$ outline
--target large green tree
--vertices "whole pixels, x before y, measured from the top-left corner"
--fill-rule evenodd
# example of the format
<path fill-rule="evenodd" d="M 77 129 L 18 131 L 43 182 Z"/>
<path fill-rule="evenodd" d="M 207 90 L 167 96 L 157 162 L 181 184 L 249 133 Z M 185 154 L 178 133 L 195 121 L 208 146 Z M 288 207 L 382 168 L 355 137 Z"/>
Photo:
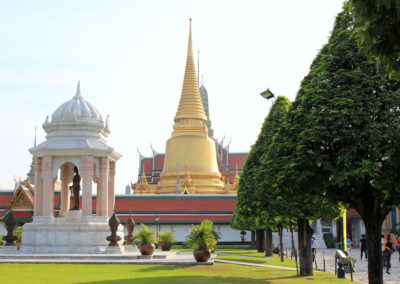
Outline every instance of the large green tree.
<path fill-rule="evenodd" d="M 362 46 L 370 56 L 378 58 L 380 64 L 384 66 L 389 73 L 400 71 L 400 0 L 351 0 L 351 5 L 356 22 L 360 29 L 361 35 L 360 41 Z"/>
<path fill-rule="evenodd" d="M 376 63 L 368 59 L 364 51 L 359 49 L 360 32 L 354 25 L 353 16 L 345 3 L 344 11 L 337 16 L 332 34 L 329 40 L 316 57 L 309 73 L 304 79 L 295 101 L 288 115 L 287 123 L 281 132 L 285 139 L 278 150 L 276 162 L 281 166 L 278 175 L 278 184 L 290 191 L 294 190 L 324 196 L 335 201 L 340 201 L 355 209 L 361 216 L 366 227 L 368 256 L 368 274 L 370 283 L 383 283 L 380 233 L 384 219 L 391 209 L 400 204 L 400 81 L 393 79 L 389 79 L 377 70 Z"/>
<path fill-rule="evenodd" d="M 287 115 L 291 105 L 288 99 L 283 97 L 278 97 L 271 110 L 264 124 L 259 137 L 266 137 L 264 140 L 263 153 L 258 158 L 259 165 L 255 174 L 255 184 L 257 185 L 254 189 L 252 213 L 256 218 L 256 222 L 262 222 L 268 226 L 277 230 L 280 238 L 280 246 L 283 248 L 282 236 L 283 228 L 291 228 L 297 225 L 300 256 L 300 275 L 313 275 L 312 265 L 311 242 L 313 231 L 310 226 L 310 220 L 319 219 L 325 217 L 336 218 L 340 213 L 340 208 L 336 202 L 332 202 L 322 197 L 299 192 L 280 186 L 279 185 L 279 171 L 286 164 L 279 160 L 279 151 L 281 147 L 291 137 L 286 137 L 287 131 L 284 129 L 287 125 Z"/>
<path fill-rule="evenodd" d="M 282 96 L 278 96 L 273 105 L 269 114 L 265 120 L 259 138 L 264 143 L 260 146 L 262 150 L 257 157 L 258 166 L 257 170 L 254 174 L 254 182 L 256 186 L 254 186 L 252 212 L 253 216 L 256 216 L 256 222 L 259 226 L 263 226 L 278 232 L 279 238 L 280 251 L 283 252 L 283 228 L 294 228 L 296 218 L 287 213 L 290 207 L 281 196 L 275 196 L 270 187 L 263 187 L 266 172 L 261 157 L 267 153 L 276 137 L 282 124 L 285 120 L 288 111 L 291 104 L 288 98 Z M 281 253 L 281 261 L 283 261 L 283 253 Z"/>
<path fill-rule="evenodd" d="M 237 201 L 237 208 L 235 212 L 235 224 L 236 228 L 243 229 L 248 225 L 255 226 L 259 230 L 267 229 L 267 237 L 266 256 L 272 255 L 272 229 L 279 229 L 274 219 L 261 217 L 261 212 L 266 209 L 260 207 L 260 200 L 257 196 L 257 191 L 260 186 L 261 180 L 260 181 L 261 162 L 260 158 L 268 149 L 279 130 L 280 125 L 284 117 L 290 103 L 286 97 L 279 96 L 273 104 L 268 115 L 265 119 L 259 135 L 248 156 L 243 168 L 243 172 L 240 178 Z M 261 232 L 258 230 L 257 239 L 261 238 Z M 238 228 L 237 224 L 246 225 Z M 285 225 L 282 221 L 278 226 Z M 283 221 L 283 218 L 278 219 Z"/>

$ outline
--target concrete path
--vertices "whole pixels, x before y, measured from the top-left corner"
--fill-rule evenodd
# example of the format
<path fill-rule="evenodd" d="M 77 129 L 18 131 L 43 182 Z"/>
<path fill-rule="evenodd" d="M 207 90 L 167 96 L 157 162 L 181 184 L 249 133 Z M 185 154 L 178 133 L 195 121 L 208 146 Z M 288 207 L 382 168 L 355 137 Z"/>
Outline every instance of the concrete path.
<path fill-rule="evenodd" d="M 287 267 L 279 266 L 267 265 L 263 264 L 259 264 L 243 262 L 235 261 L 220 259 L 215 259 L 215 262 L 222 263 L 236 264 L 239 265 L 252 266 L 261 267 L 279 269 L 288 270 L 292 270 L 296 271 L 296 268 Z M 234 255 L 237 256 L 239 255 Z"/>
<path fill-rule="evenodd" d="M 357 259 L 355 273 L 354 271 L 353 276 L 354 280 L 363 283 L 368 283 L 368 272 L 367 268 L 368 264 L 366 260 L 360 260 L 360 252 L 359 248 L 353 248 L 349 255 Z M 318 267 L 319 269 L 323 269 L 323 256 L 325 252 L 326 266 L 327 271 L 334 273 L 335 265 L 335 257 L 336 249 L 326 249 L 324 250 L 317 250 L 317 254 L 316 256 Z M 384 283 L 391 284 L 400 284 L 400 269 L 399 256 L 398 252 L 391 255 L 391 261 L 392 267 L 390 271 L 392 273 L 389 275 L 384 272 Z M 346 272 L 346 278 L 350 278 L 350 274 Z"/>
<path fill-rule="evenodd" d="M 153 258 L 141 258 L 139 255 L 134 253 L 121 255 L 115 254 L 67 254 L 69 255 L 61 254 L 0 254 L 0 263 L 36 263 L 81 264 L 138 264 L 173 265 L 213 265 L 216 255 L 213 253 L 208 262 L 202 263 L 195 260 L 192 253 L 177 253 L 172 252 L 168 253 L 156 252 Z"/>

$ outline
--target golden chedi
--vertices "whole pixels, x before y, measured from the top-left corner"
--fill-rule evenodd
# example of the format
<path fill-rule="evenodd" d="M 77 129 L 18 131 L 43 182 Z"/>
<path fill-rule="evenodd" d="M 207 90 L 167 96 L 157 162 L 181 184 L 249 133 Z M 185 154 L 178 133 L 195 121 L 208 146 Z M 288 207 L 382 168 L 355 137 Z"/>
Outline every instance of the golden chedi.
<path fill-rule="evenodd" d="M 174 120 L 173 131 L 171 137 L 167 142 L 166 147 L 164 166 L 160 181 L 157 187 L 156 193 L 163 194 L 176 192 L 177 180 L 179 161 L 183 162 L 182 164 L 187 167 L 187 171 L 195 185 L 194 193 L 199 194 L 211 194 L 224 193 L 224 185 L 222 181 L 217 162 L 215 142 L 208 137 L 207 118 L 205 114 L 199 91 L 198 84 L 194 62 L 192 47 L 191 22 L 190 23 L 186 68 L 181 96 L 177 112 Z M 183 175 L 179 178 L 183 179 Z"/>

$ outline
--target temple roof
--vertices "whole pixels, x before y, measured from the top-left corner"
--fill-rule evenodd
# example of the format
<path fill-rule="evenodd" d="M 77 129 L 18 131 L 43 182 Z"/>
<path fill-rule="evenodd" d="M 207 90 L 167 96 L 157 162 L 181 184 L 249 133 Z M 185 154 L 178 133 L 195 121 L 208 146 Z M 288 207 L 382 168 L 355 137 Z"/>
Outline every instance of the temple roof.
<path fill-rule="evenodd" d="M 102 117 L 100 113 L 95 106 L 84 99 L 81 94 L 80 85 L 79 80 L 77 86 L 76 95 L 72 99 L 64 103 L 59 107 L 57 109 L 52 115 L 52 122 L 79 121 L 79 120 L 92 121 L 102 121 Z"/>
<path fill-rule="evenodd" d="M 194 61 L 192 46 L 191 18 L 190 20 L 189 37 L 188 43 L 187 58 L 183 86 L 180 100 L 177 112 L 175 118 L 175 122 L 179 119 L 198 119 L 207 120 L 200 95 Z"/>
<path fill-rule="evenodd" d="M 42 157 L 47 155 L 56 156 L 80 156 L 83 152 L 87 155 L 98 156 L 102 157 L 107 156 L 116 162 L 122 155 L 114 151 L 114 149 L 106 144 L 106 139 L 111 132 L 109 119 L 108 115 L 105 122 L 104 122 L 100 113 L 94 105 L 86 101 L 81 95 L 80 82 L 78 81 L 76 93 L 72 99 L 64 103 L 56 109 L 51 118 L 47 117 L 43 125 L 43 128 L 47 134 L 46 141 L 28 150 L 36 157 Z"/>

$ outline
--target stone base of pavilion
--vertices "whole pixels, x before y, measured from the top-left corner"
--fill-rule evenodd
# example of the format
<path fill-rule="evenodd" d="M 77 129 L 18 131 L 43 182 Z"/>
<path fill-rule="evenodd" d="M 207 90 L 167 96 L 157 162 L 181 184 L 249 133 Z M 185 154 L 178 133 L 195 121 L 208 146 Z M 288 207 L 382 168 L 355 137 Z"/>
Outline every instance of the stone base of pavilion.
<path fill-rule="evenodd" d="M 0 253 L 0 263 L 54 263 L 77 264 L 148 264 L 171 265 L 213 265 L 216 255 L 213 253 L 208 262 L 196 262 L 192 253 L 181 253 L 173 251 L 155 251 L 152 256 L 143 256 L 139 253 L 130 253 L 126 252 L 122 254 L 34 254 L 16 253 L 4 254 Z"/>
<path fill-rule="evenodd" d="M 107 249 L 109 242 L 105 239 L 111 234 L 107 216 L 82 216 L 81 210 L 71 210 L 62 218 L 55 218 L 51 216 L 35 216 L 32 223 L 28 223 L 24 225 L 22 240 L 23 244 L 19 252 L 31 254 L 98 254 L 104 253 L 108 254 L 119 253 L 123 253 L 123 242 L 124 232 L 122 224 L 119 227 L 117 233 L 121 238 L 119 251 L 111 251 Z"/>

